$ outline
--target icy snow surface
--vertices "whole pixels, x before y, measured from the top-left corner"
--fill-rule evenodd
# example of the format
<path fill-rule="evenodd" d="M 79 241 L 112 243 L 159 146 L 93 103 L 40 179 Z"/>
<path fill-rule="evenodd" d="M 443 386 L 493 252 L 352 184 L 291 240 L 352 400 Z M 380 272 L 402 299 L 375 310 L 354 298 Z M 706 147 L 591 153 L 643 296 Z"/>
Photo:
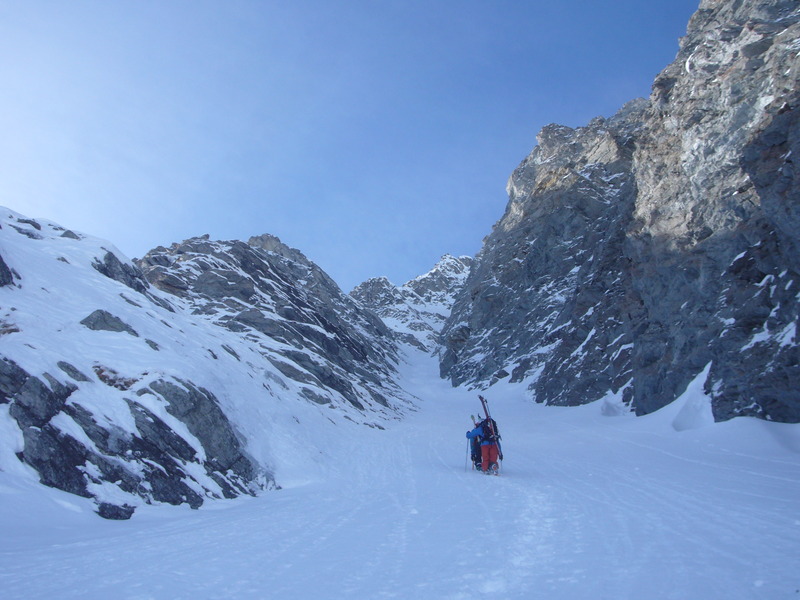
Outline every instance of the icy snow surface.
<path fill-rule="evenodd" d="M 466 468 L 466 429 L 480 405 L 472 393 L 451 388 L 437 377 L 435 359 L 414 354 L 404 376 L 405 384 L 421 398 L 420 410 L 385 430 L 350 427 L 338 442 L 328 431 L 310 432 L 333 442 L 322 460 L 326 468 L 259 497 L 206 503 L 200 510 L 142 505 L 130 521 L 105 521 L 94 514 L 89 501 L 39 486 L 13 469 L 0 472 L 0 595 L 4 599 L 76 598 L 87 599 L 327 598 L 502 599 L 737 599 L 800 598 L 800 428 L 742 418 L 714 425 L 692 408 L 703 404 L 702 389 L 691 387 L 679 401 L 648 417 L 603 417 L 599 403 L 578 408 L 553 408 L 531 404 L 518 387 L 487 393 L 503 436 L 505 460 L 501 477 L 486 477 Z M 5 433 L 6 415 L 0 413 L 0 434 Z"/>

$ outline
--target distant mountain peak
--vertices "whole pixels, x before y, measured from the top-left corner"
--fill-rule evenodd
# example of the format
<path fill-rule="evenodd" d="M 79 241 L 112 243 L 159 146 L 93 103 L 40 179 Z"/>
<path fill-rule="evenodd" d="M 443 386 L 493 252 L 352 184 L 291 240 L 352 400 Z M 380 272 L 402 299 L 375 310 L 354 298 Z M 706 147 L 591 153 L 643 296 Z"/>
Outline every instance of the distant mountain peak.
<path fill-rule="evenodd" d="M 438 353 L 440 346 L 439 334 L 450 311 L 454 300 L 466 281 L 473 259 L 466 256 L 456 258 L 449 254 L 445 254 L 430 271 L 413 279 L 401 286 L 395 286 L 385 277 L 372 278 L 356 287 L 350 294 L 363 305 L 373 311 L 405 342 L 428 353 Z"/>

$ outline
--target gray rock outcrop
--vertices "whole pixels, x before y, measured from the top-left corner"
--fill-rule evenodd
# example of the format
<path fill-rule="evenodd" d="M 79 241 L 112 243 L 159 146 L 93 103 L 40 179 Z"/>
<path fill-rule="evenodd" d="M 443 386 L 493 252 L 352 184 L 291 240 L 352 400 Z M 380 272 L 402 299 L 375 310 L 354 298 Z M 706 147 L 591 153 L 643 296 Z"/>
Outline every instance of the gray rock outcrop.
<path fill-rule="evenodd" d="M 95 259 L 92 265 L 96 270 L 107 277 L 119 282 L 140 293 L 146 294 L 147 290 L 147 284 L 143 277 L 141 272 L 130 263 L 121 261 L 116 254 L 110 251 L 106 251 L 102 260 Z"/>
<path fill-rule="evenodd" d="M 0 287 L 12 284 L 13 282 L 13 275 L 11 271 L 4 261 L 2 256 L 0 256 Z"/>
<path fill-rule="evenodd" d="M 138 261 L 146 277 L 153 285 L 190 303 L 194 312 L 229 330 L 241 333 L 271 350 L 265 356 L 288 378 L 300 383 L 307 398 L 316 403 L 338 403 L 343 400 L 359 410 L 371 407 L 382 410 L 399 405 L 403 394 L 393 382 L 397 357 L 394 336 L 378 317 L 362 308 L 340 290 L 333 280 L 299 251 L 284 245 L 275 236 L 263 235 L 249 239 L 248 243 L 238 241 L 222 242 L 210 241 L 207 236 L 193 238 L 167 248 L 156 248 Z"/>
<path fill-rule="evenodd" d="M 135 337 L 139 337 L 134 329 L 119 318 L 104 310 L 99 309 L 94 311 L 80 322 L 83 325 L 92 330 L 97 331 L 125 332 Z"/>
<path fill-rule="evenodd" d="M 797 337 L 800 192 L 794 162 L 798 149 L 800 5 L 784 0 L 722 2 L 705 0 L 691 20 L 676 60 L 657 77 L 650 100 L 632 102 L 611 119 L 597 119 L 578 130 L 551 124 L 540 132 L 537 146 L 510 177 L 508 209 L 487 238 L 443 332 L 446 347 L 440 370 L 455 383 L 484 387 L 504 378 L 527 382 L 534 399 L 550 404 L 575 405 L 613 396 L 640 414 L 652 412 L 675 399 L 710 364 L 705 386 L 718 421 L 742 414 L 789 422 L 800 422 L 800 372 Z"/>
<path fill-rule="evenodd" d="M 7 357 L 0 360 L 0 403 L 9 404 L 9 414 L 18 423 L 24 442 L 18 457 L 38 472 L 42 483 L 87 498 L 95 497 L 96 488 L 113 483 L 121 491 L 149 502 L 186 503 L 193 507 L 201 506 L 205 498 L 235 497 L 241 494 L 251 494 L 267 483 L 265 479 L 259 483 L 260 470 L 247 455 L 213 394 L 186 381 L 155 380 L 148 385 L 131 380 L 129 389 L 133 394 L 127 402 L 137 429 L 132 432 L 91 413 L 78 402 L 67 402 L 84 380 L 92 381 L 67 362 L 61 370 L 78 374 L 78 380 L 62 382 L 47 373 L 41 378 L 32 376 Z M 187 426 L 200 446 L 193 446 L 160 417 L 134 399 L 145 394 L 152 396 L 152 402 L 164 405 L 168 413 Z M 98 501 L 98 513 L 105 518 L 128 518 L 134 513 L 134 505 Z"/>

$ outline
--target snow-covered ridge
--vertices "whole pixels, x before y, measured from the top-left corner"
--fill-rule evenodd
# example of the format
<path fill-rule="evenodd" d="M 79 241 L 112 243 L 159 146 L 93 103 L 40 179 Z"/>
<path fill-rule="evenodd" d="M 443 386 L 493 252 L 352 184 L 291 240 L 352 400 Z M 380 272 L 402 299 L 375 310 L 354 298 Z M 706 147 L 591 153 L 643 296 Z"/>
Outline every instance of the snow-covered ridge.
<path fill-rule="evenodd" d="M 0 469 L 95 500 L 102 517 L 127 518 L 141 503 L 201 504 L 208 499 L 255 493 L 317 468 L 319 448 L 326 438 L 314 424 L 376 424 L 396 417 L 409 400 L 389 384 L 382 389 L 363 372 L 355 384 L 342 379 L 343 366 L 363 362 L 362 370 L 392 370 L 392 337 L 372 315 L 364 315 L 343 293 L 341 305 L 320 298 L 335 294 L 311 265 L 247 244 L 214 242 L 200 238 L 148 256 L 153 262 L 175 260 L 162 269 L 145 271 L 164 275 L 180 293 L 168 293 L 149 283 L 141 270 L 108 242 L 3 208 L 0 212 L 0 451 Z M 207 288 L 195 285 L 205 273 Z"/>
<path fill-rule="evenodd" d="M 217 325 L 238 333 L 265 351 L 265 357 L 287 377 L 303 384 L 302 393 L 310 400 L 323 405 L 346 402 L 360 410 L 387 411 L 403 394 L 392 382 L 397 358 L 394 337 L 381 321 L 362 309 L 348 296 L 316 265 L 299 252 L 284 245 L 275 236 L 261 235 L 248 241 L 211 241 L 205 236 L 154 249 L 138 261 L 146 278 L 156 287 L 184 301 L 190 310 Z"/>
<path fill-rule="evenodd" d="M 427 273 L 417 277 L 401 286 L 396 286 L 384 277 L 370 279 L 356 287 L 350 294 L 354 298 L 381 317 L 384 323 L 398 335 L 405 343 L 429 353 L 438 353 L 441 346 L 440 334 L 446 320 L 450 314 L 454 300 L 466 281 L 472 262 L 472 257 L 462 256 L 457 258 L 447 254 Z"/>

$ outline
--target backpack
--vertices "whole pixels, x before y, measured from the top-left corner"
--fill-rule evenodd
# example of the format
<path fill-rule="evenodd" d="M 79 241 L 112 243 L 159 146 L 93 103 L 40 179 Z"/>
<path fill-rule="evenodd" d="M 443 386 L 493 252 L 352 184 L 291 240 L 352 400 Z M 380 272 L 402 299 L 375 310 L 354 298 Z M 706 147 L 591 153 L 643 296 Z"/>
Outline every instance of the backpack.
<path fill-rule="evenodd" d="M 496 422 L 492 419 L 484 419 L 479 425 L 483 428 L 484 433 L 481 437 L 481 442 L 488 441 L 495 443 L 501 438 Z M 494 433 L 494 436 L 490 432 L 489 421 L 491 420 L 491 429 Z"/>

